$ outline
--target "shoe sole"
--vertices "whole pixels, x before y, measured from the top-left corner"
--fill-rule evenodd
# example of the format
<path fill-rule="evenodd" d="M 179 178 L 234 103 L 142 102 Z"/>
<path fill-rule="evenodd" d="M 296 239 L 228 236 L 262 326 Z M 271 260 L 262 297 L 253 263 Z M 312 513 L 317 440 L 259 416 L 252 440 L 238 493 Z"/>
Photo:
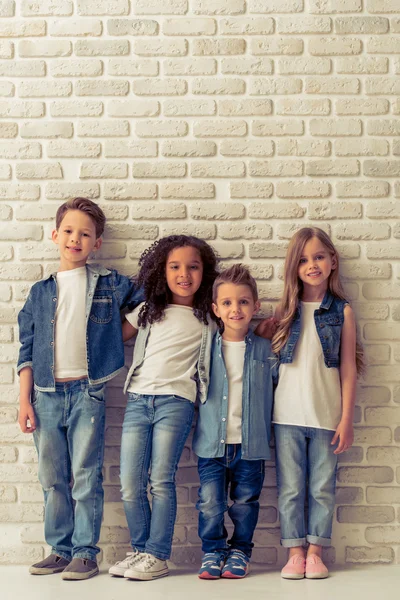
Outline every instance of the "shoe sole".
<path fill-rule="evenodd" d="M 209 573 L 205 572 L 197 575 L 199 579 L 208 580 L 215 580 L 220 578 L 222 576 L 220 575 L 213 575 Z"/>
<path fill-rule="evenodd" d="M 322 573 L 308 574 L 306 573 L 305 577 L 308 579 L 323 579 L 328 578 L 329 574 L 330 573 Z"/>
<path fill-rule="evenodd" d="M 29 573 L 35 575 L 45 575 L 56 574 L 62 572 L 67 567 L 51 568 L 40 568 L 32 567 L 32 565 L 29 569 Z"/>
<path fill-rule="evenodd" d="M 233 573 L 229 571 L 225 571 L 227 572 L 222 573 L 221 577 L 223 578 L 234 579 L 241 579 L 247 576 L 249 574 L 247 573 L 243 574 L 245 575 L 238 575 Z"/>
<path fill-rule="evenodd" d="M 67 571 L 67 572 L 64 571 L 60 577 L 64 580 L 85 580 L 95 576 L 100 573 L 98 569 L 97 569 L 90 572 L 83 573 L 71 572 Z"/>
<path fill-rule="evenodd" d="M 287 579 L 290 580 L 299 580 L 305 578 L 305 574 L 282 574 L 281 572 L 281 578 Z"/>
<path fill-rule="evenodd" d="M 165 571 L 161 571 L 156 573 L 151 574 L 149 573 L 138 573 L 133 575 L 129 575 L 125 574 L 124 577 L 128 579 L 134 580 L 149 581 L 163 577 L 168 576 L 169 574 L 169 570 Z"/>
<path fill-rule="evenodd" d="M 125 570 L 119 572 L 115 572 L 111 569 L 108 571 L 109 575 L 117 577 L 122 577 L 123 579 L 125 572 Z"/>

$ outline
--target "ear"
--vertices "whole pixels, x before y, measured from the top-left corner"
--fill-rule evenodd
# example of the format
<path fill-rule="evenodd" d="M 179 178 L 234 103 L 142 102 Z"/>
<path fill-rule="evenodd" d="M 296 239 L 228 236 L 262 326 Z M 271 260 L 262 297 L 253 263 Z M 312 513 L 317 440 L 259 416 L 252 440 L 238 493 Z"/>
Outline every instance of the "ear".
<path fill-rule="evenodd" d="M 332 258 L 332 270 L 336 269 L 337 267 L 337 260 L 336 255 L 333 255 Z"/>
<path fill-rule="evenodd" d="M 56 229 L 52 231 L 51 236 L 53 242 L 57 244 L 58 244 L 58 233 L 57 229 Z"/>
<path fill-rule="evenodd" d="M 97 239 L 93 248 L 92 251 L 95 252 L 100 249 L 100 248 L 102 244 L 102 239 L 101 237 Z"/>
<path fill-rule="evenodd" d="M 261 304 L 259 300 L 257 300 L 254 305 L 253 314 L 257 314 L 260 309 L 261 305 Z"/>
<path fill-rule="evenodd" d="M 214 303 L 212 303 L 212 309 L 215 315 L 219 318 L 220 318 L 219 310 L 217 305 Z"/>

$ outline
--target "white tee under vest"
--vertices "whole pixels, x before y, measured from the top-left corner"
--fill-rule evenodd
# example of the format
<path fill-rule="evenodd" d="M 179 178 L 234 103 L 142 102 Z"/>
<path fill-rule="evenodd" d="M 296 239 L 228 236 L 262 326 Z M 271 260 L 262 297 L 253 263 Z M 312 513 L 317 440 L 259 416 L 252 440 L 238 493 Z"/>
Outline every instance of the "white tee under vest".
<path fill-rule="evenodd" d="M 320 302 L 301 302 L 301 330 L 299 339 L 296 345 L 292 363 L 279 365 L 279 381 L 275 394 L 273 418 L 273 423 L 317 428 L 331 430 L 336 430 L 341 418 L 341 389 L 339 369 L 326 367 L 321 343 L 315 326 L 314 313 L 320 306 Z"/>
<path fill-rule="evenodd" d="M 143 363 L 135 370 L 128 387 L 128 393 L 155 395 L 177 395 L 193 402 L 196 400 L 197 391 L 196 376 L 202 336 L 202 324 L 195 316 L 191 307 L 171 304 L 166 307 L 164 319 L 151 325 L 147 341 Z M 143 303 L 133 311 L 127 314 L 126 318 L 134 328 L 138 328 L 138 315 Z"/>
<path fill-rule="evenodd" d="M 86 342 L 86 320 L 85 316 L 87 280 L 86 266 L 57 273 L 57 290 L 58 300 L 55 321 L 55 379 L 76 378 L 81 378 L 87 375 Z"/>
<path fill-rule="evenodd" d="M 226 438 L 226 443 L 233 444 L 240 444 L 242 440 L 242 401 L 243 379 L 244 360 L 246 345 L 246 341 L 227 341 L 222 339 L 222 348 L 224 360 L 228 381 L 228 408 Z"/>

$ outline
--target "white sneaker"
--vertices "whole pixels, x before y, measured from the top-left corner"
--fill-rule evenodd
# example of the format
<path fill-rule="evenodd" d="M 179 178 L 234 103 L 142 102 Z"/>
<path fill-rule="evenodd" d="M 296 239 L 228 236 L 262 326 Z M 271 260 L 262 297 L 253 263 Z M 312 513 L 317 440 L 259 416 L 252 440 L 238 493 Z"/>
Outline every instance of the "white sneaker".
<path fill-rule="evenodd" d="M 125 572 L 132 566 L 142 559 L 145 554 L 136 550 L 135 551 L 128 553 L 125 559 L 121 561 L 119 561 L 108 570 L 109 574 L 115 576 L 124 577 Z"/>
<path fill-rule="evenodd" d="M 142 558 L 124 573 L 124 577 L 126 578 L 138 580 L 151 580 L 166 576 L 169 574 L 169 570 L 166 561 L 159 559 L 152 555 L 147 553 L 142 554 Z"/>

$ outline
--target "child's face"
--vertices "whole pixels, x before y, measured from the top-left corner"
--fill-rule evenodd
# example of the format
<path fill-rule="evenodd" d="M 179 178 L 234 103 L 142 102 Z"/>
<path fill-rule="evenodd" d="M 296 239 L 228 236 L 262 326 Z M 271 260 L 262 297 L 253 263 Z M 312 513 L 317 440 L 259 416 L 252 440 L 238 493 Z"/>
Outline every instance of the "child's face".
<path fill-rule="evenodd" d="M 232 341 L 243 340 L 248 331 L 250 321 L 260 308 L 260 302 L 254 300 L 251 288 L 247 285 L 239 285 L 231 283 L 223 283 L 217 287 L 217 297 L 215 302 L 212 307 L 216 316 L 222 320 L 224 327 L 223 338 L 227 340 L 231 339 Z"/>
<path fill-rule="evenodd" d="M 61 262 L 61 270 L 68 270 L 80 267 L 85 265 L 91 252 L 99 249 L 101 245 L 101 238 L 96 239 L 96 228 L 92 218 L 82 211 L 78 210 L 68 210 L 60 224 L 59 229 L 52 232 L 52 238 L 55 243 L 59 245 Z"/>
<path fill-rule="evenodd" d="M 165 269 L 167 284 L 172 296 L 171 303 L 187 306 L 193 306 L 194 297 L 200 286 L 202 281 L 203 269 L 203 265 L 199 251 L 195 248 L 190 246 L 176 248 L 170 252 L 167 258 Z"/>
<path fill-rule="evenodd" d="M 332 256 L 324 244 L 318 238 L 314 237 L 306 242 L 298 266 L 298 276 L 305 286 L 309 286 L 316 291 L 319 287 L 321 292 L 326 291 L 331 271 L 337 267 L 336 257 Z"/>

